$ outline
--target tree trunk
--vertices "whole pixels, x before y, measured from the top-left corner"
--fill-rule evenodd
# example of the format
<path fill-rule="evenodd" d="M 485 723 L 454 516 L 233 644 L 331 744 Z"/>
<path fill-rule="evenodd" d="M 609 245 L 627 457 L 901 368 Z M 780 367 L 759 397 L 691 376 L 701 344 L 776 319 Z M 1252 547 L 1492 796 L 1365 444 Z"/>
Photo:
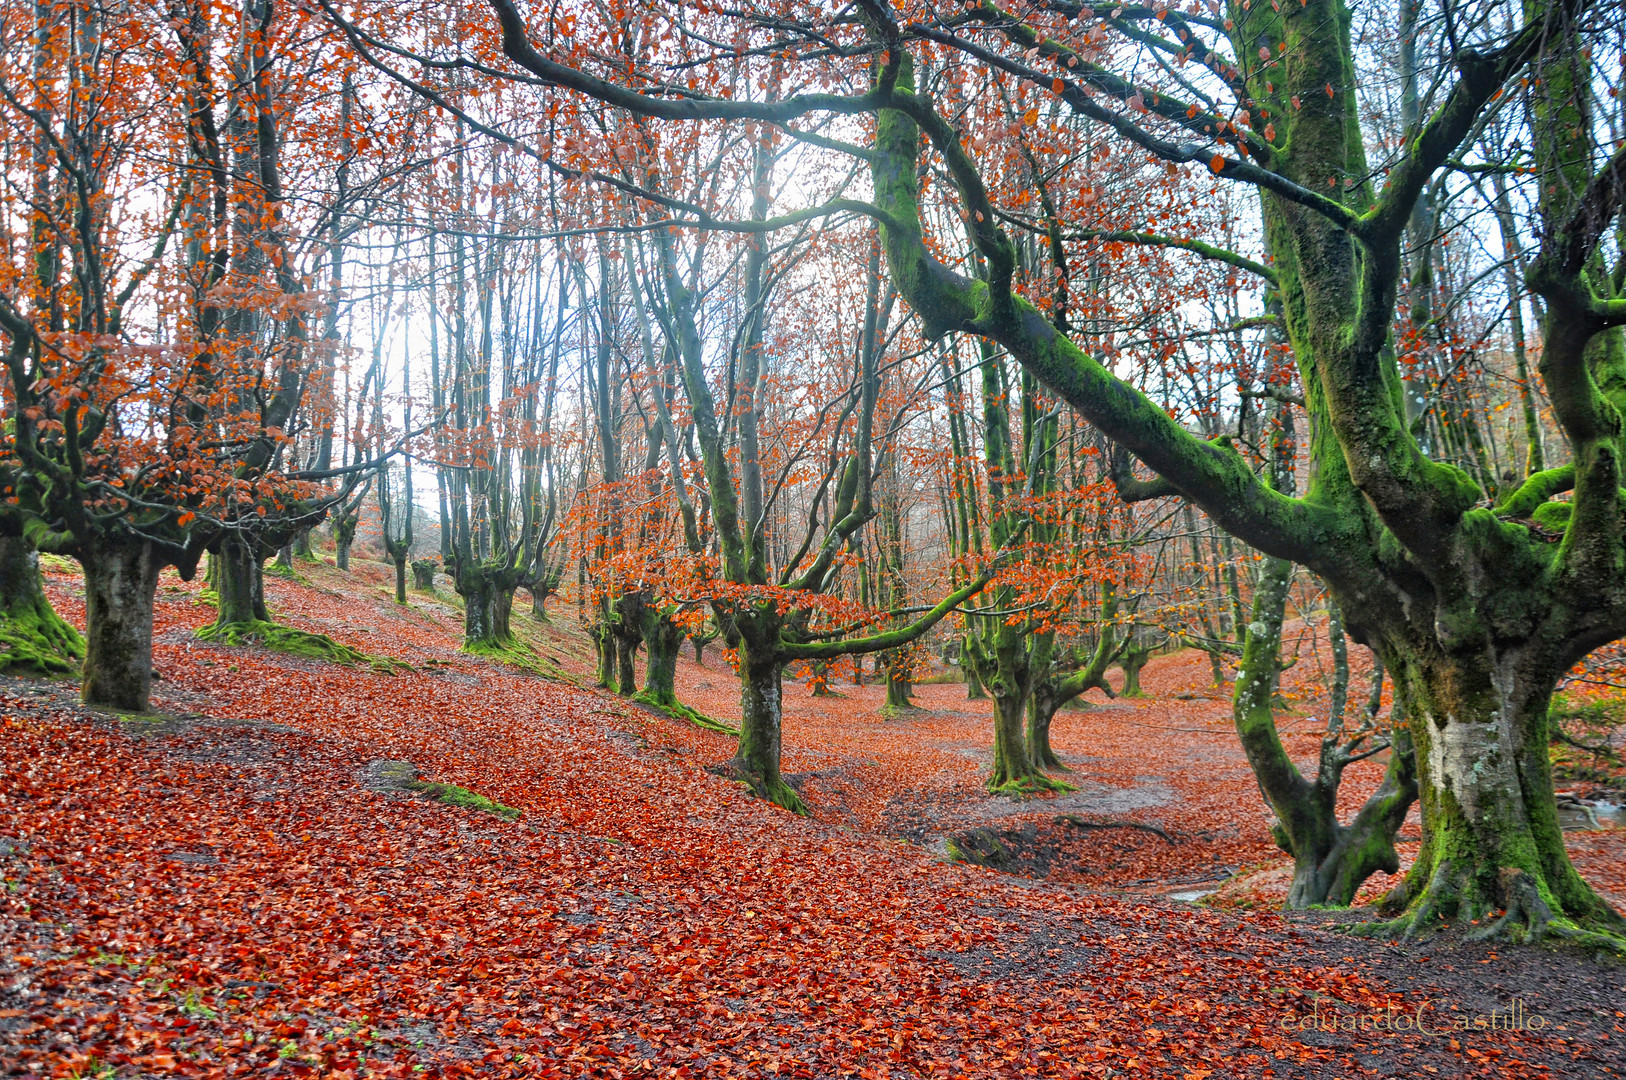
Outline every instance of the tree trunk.
<path fill-rule="evenodd" d="M 782 662 L 777 651 L 778 626 L 776 617 L 759 615 L 749 618 L 740 616 L 739 674 L 741 685 L 742 723 L 737 752 L 732 762 L 732 771 L 760 797 L 799 814 L 808 812 L 801 798 L 783 779 L 780 769 L 782 729 Z"/>
<path fill-rule="evenodd" d="M 618 633 L 614 639 L 617 676 L 617 693 L 625 697 L 631 697 L 637 693 L 636 666 L 635 662 L 640 640 Z"/>
<path fill-rule="evenodd" d="M 1124 685 L 1119 695 L 1128 698 L 1143 698 L 1147 696 L 1142 689 L 1140 683 L 1140 674 L 1150 657 L 1150 650 L 1132 645 L 1125 649 L 1120 659 L 1119 665 L 1124 675 Z"/>
<path fill-rule="evenodd" d="M 644 688 L 639 699 L 661 708 L 676 705 L 675 674 L 678 655 L 684 638 L 683 630 L 667 616 L 657 613 L 651 604 L 645 621 L 644 642 L 646 650 L 646 663 Z"/>
<path fill-rule="evenodd" d="M 43 590 L 37 551 L 21 537 L 0 534 L 0 671 L 57 676 L 75 673 L 85 653 L 85 643 L 77 631 L 54 612 Z"/>
<path fill-rule="evenodd" d="M 484 566 L 459 561 L 454 581 L 465 607 L 465 650 L 486 651 L 504 646 L 512 641 L 510 622 L 513 588 L 502 583 L 497 573 Z"/>
<path fill-rule="evenodd" d="M 394 556 L 394 561 L 396 573 L 395 602 L 400 605 L 405 605 L 407 601 L 407 553 L 403 551 Z"/>
<path fill-rule="evenodd" d="M 414 588 L 424 591 L 433 591 L 434 585 L 435 566 L 433 559 L 421 559 L 411 563 L 414 579 Z"/>
<path fill-rule="evenodd" d="M 884 708 L 891 709 L 910 709 L 915 707 L 912 701 L 913 685 L 907 649 L 891 651 L 886 656 L 886 694 Z"/>
<path fill-rule="evenodd" d="M 1055 786 L 1038 769 L 1029 754 L 1025 733 L 1025 715 L 1026 693 L 1005 693 L 998 686 L 990 687 L 995 705 L 994 728 L 994 766 L 986 787 L 990 792 L 1017 795 L 1025 794 Z"/>
<path fill-rule="evenodd" d="M 1396 872 L 1400 865 L 1393 841 L 1416 797 L 1415 760 L 1409 736 L 1403 729 L 1395 733 L 1384 781 L 1347 827 L 1338 820 L 1337 803 L 1343 771 L 1357 749 L 1342 745 L 1342 721 L 1348 684 L 1335 688 L 1316 776 L 1306 779 L 1283 748 L 1274 719 L 1274 681 L 1279 675 L 1282 622 L 1295 567 L 1287 560 L 1267 559 L 1259 572 L 1250 621 L 1246 624 L 1243 655 L 1233 689 L 1233 717 L 1242 746 L 1261 790 L 1278 819 L 1271 833 L 1279 847 L 1294 858 L 1294 875 L 1285 906 L 1297 910 L 1320 905 L 1349 906 L 1362 883 L 1376 871 Z M 1342 632 L 1334 606 L 1331 626 L 1335 656 L 1342 657 Z M 1375 674 L 1372 714 L 1381 700 L 1382 668 Z M 1347 663 L 1339 659 L 1335 664 L 1347 680 Z M 1393 714 L 1397 722 L 1405 713 L 1402 705 Z"/>
<path fill-rule="evenodd" d="M 335 529 L 335 567 L 342 571 L 348 571 L 350 553 L 353 537 L 345 534 Z"/>
<path fill-rule="evenodd" d="M 810 692 L 812 697 L 824 697 L 830 694 L 828 683 L 830 664 L 825 661 L 816 661 L 811 664 Z"/>
<path fill-rule="evenodd" d="M 215 587 L 218 599 L 215 627 L 271 621 L 264 595 L 263 563 L 254 541 L 238 533 L 228 533 L 221 542 L 220 549 L 213 562 L 216 574 Z"/>
<path fill-rule="evenodd" d="M 87 704 L 129 712 L 145 712 L 149 709 L 152 671 L 152 634 L 155 594 L 160 564 L 151 541 L 125 540 L 99 543 L 95 556 L 84 563 L 86 596 L 86 653 L 83 671 L 82 700 Z"/>
<path fill-rule="evenodd" d="M 1578 875 L 1568 858 L 1558 820 L 1550 772 L 1548 710 L 1558 671 L 1544 670 L 1536 649 L 1528 645 L 1495 658 L 1447 656 L 1436 650 L 1387 657 L 1398 692 L 1406 699 L 1416 751 L 1426 832 L 1423 845 L 1403 885 L 1390 894 L 1385 906 L 1406 909 L 1403 918 L 1383 929 L 1414 934 L 1429 930 L 1442 918 L 1465 922 L 1506 912 L 1476 932 L 1479 936 L 1537 940 L 1550 930 L 1569 937 L 1586 936 L 1582 927 L 1621 935 L 1626 924 Z"/>
<path fill-rule="evenodd" d="M 531 589 L 532 603 L 531 617 L 535 622 L 546 624 L 551 621 L 545 607 L 548 591 L 538 587 Z"/>
<path fill-rule="evenodd" d="M 601 621 L 594 625 L 591 632 L 594 641 L 596 660 L 596 686 L 605 689 L 615 686 L 616 670 L 616 659 L 615 638 L 607 622 Z"/>
<path fill-rule="evenodd" d="M 691 639 L 696 665 L 704 668 L 704 657 L 707 642 L 697 639 Z"/>
<path fill-rule="evenodd" d="M 1026 736 L 1027 749 L 1030 760 L 1041 769 L 1065 770 L 1066 766 L 1060 760 L 1050 743 L 1050 727 L 1059 703 L 1054 686 L 1048 679 L 1036 684 L 1028 700 Z"/>

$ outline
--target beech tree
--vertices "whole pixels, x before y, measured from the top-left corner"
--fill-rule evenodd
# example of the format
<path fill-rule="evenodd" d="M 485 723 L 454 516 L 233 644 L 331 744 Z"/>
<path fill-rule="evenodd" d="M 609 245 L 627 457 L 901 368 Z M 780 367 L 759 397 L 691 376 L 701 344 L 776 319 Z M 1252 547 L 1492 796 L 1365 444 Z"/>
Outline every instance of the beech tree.
<path fill-rule="evenodd" d="M 787 5 L 761 17 L 660 4 L 594 28 L 603 35 L 663 33 L 669 51 L 609 62 L 564 49 L 548 16 L 539 34 L 513 0 L 489 0 L 509 70 L 566 95 L 587 97 L 661 124 L 763 125 L 867 164 L 873 184 L 868 202 L 839 193 L 794 213 L 799 217 L 860 210 L 878 223 L 891 281 L 930 337 L 967 332 L 995 344 L 1228 532 L 1263 553 L 1307 567 L 1328 584 L 1352 637 L 1379 652 L 1405 706 L 1416 751 L 1426 841 L 1382 932 L 1416 933 L 1445 919 L 1484 920 L 1488 936 L 1618 935 L 1626 926 L 1570 867 L 1558 828 L 1547 760 L 1547 706 L 1557 679 L 1591 650 L 1626 633 L 1626 523 L 1619 505 L 1621 306 L 1610 228 L 1620 210 L 1626 158 L 1599 140 L 1591 41 L 1608 41 L 1606 8 L 1575 0 L 1506 7 L 1444 3 L 1454 54 L 1398 141 L 1368 145 L 1346 5 L 1337 0 L 1185 11 L 1162 5 L 1096 11 L 1061 1 L 1012 11 L 984 0 L 951 10 L 868 1 L 832 12 Z M 1125 242 L 1166 245 L 1245 268 L 1275 287 L 1309 417 L 1310 486 L 1298 497 L 1274 490 L 1229 443 L 1197 437 L 1120 378 L 1108 357 L 1091 355 L 1015 288 L 1015 223 L 985 179 L 979 133 L 960 128 L 957 77 L 965 70 L 989 73 L 1023 91 L 1022 123 L 1038 123 L 1037 102 L 1175 171 L 1193 167 L 1257 193 L 1257 222 L 1270 262 L 1190 237 L 1143 232 Z M 1539 371 L 1574 462 L 1538 471 L 1508 491 L 1487 491 L 1486 476 L 1434 456 L 1410 425 L 1396 329 L 1409 225 L 1432 181 L 1470 149 L 1487 118 L 1522 96 L 1539 175 L 1543 233 L 1526 278 L 1547 306 Z M 939 199 L 959 209 L 977 262 L 951 261 L 923 209 Z M 777 70 L 802 72 L 797 92 L 756 94 L 721 73 L 758 57 Z M 638 190 L 645 203 L 697 227 L 724 224 L 669 194 Z M 589 154 L 569 168 L 605 182 Z M 721 535 L 728 492 L 713 483 Z M 1526 522 L 1562 525 L 1556 544 Z M 806 126 L 845 117 L 825 135 Z M 490 54 L 468 67 L 495 72 Z M 735 41 L 726 55 L 705 43 Z"/>

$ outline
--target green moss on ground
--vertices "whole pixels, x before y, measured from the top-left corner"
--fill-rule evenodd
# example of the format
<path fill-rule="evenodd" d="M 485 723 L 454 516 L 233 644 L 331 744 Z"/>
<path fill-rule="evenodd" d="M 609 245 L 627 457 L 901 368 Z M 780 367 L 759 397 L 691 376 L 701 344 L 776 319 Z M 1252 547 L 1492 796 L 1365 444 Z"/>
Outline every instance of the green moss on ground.
<path fill-rule="evenodd" d="M 488 812 L 509 820 L 516 820 L 523 814 L 519 809 L 507 806 L 470 790 L 456 785 L 413 780 L 402 785 L 405 789 L 420 793 L 446 805 Z"/>
<path fill-rule="evenodd" d="M 708 716 L 676 700 L 662 700 L 646 692 L 639 692 L 630 699 L 634 702 L 656 710 L 674 719 L 688 722 L 699 728 L 724 734 L 737 738 L 740 734 L 740 730 L 720 720 Z"/>
<path fill-rule="evenodd" d="M 77 630 L 58 616 L 46 605 L 42 610 L 20 604 L 15 610 L 0 613 L 0 672 L 41 675 L 51 677 L 75 674 L 85 655 L 85 643 Z"/>
<path fill-rule="evenodd" d="M 1036 774 L 1011 780 L 998 785 L 989 784 L 986 789 L 990 795 L 998 795 L 1016 799 L 1021 799 L 1049 792 L 1070 792 L 1076 790 L 1075 786 L 1068 783 L 1043 774 Z"/>
<path fill-rule="evenodd" d="M 484 640 L 465 642 L 460 651 L 517 667 L 543 678 L 580 685 L 579 680 L 550 659 L 537 653 L 529 643 L 515 636 L 504 639 Z"/>
<path fill-rule="evenodd" d="M 196 631 L 197 639 L 231 646 L 258 645 L 291 655 L 346 665 L 366 665 L 376 672 L 386 674 L 409 669 L 412 665 L 390 658 L 366 653 L 338 643 L 326 635 L 307 632 L 265 621 L 247 621 L 225 624 L 214 623 Z"/>
<path fill-rule="evenodd" d="M 64 556 L 49 552 L 41 552 L 38 556 L 41 571 L 47 573 L 82 575 L 82 567 L 74 560 Z"/>

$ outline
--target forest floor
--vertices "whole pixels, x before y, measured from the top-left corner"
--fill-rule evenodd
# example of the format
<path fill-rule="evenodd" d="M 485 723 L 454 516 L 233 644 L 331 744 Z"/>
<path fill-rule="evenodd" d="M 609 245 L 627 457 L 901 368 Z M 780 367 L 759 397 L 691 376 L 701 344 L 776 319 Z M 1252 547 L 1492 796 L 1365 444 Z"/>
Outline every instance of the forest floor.
<path fill-rule="evenodd" d="M 361 561 L 351 573 L 301 565 L 303 581 L 267 580 L 278 619 L 412 666 L 387 673 L 193 640 L 213 615 L 192 584 L 164 575 L 157 614 L 154 715 L 125 718 L 83 710 L 70 683 L 0 679 L 0 1073 L 21 1076 L 762 1076 L 1541 1077 L 1626 1076 L 1626 969 L 1570 950 L 1490 948 L 1447 933 L 1424 943 L 1369 942 L 1331 928 L 1364 913 L 1278 913 L 1283 861 L 1203 657 L 1185 652 L 1154 660 L 1142 679 L 1151 697 L 1061 712 L 1053 736 L 1076 791 L 1027 803 L 987 797 L 980 787 L 992 744 L 987 708 L 956 683 L 920 686 L 918 710 L 883 720 L 880 688 L 844 685 L 824 699 L 786 682 L 785 761 L 813 811 L 806 819 L 769 807 L 712 770 L 731 755 L 731 741 L 594 691 L 459 654 L 460 616 L 449 594 L 391 604 L 387 568 Z M 1618 901 L 1626 895 L 1626 829 L 1567 834 L 1581 872 Z M 457 784 L 523 812 L 517 820 L 391 790 L 381 760 L 411 761 L 427 780 Z M 737 684 L 716 651 L 680 666 L 680 695 L 712 716 L 738 718 Z M 1014 875 L 945 860 L 943 837 L 978 825 L 998 829 L 1018 853 Z M 585 674 L 587 645 L 562 609 L 552 627 L 514 620 L 552 663 Z M 1283 720 L 1288 749 L 1309 762 L 1318 743 L 1315 686 L 1287 680 L 1299 711 Z M 47 585 L 60 612 L 82 625 L 82 593 L 75 576 L 52 572 Z M 1381 769 L 1369 762 L 1345 781 L 1352 802 L 1364 797 Z"/>

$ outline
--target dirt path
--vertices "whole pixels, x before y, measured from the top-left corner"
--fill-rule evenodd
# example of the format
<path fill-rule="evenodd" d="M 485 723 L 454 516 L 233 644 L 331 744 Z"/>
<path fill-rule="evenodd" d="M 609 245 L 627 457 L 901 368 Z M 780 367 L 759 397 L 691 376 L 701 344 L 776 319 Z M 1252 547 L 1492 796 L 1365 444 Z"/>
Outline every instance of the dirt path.
<path fill-rule="evenodd" d="M 632 709 L 609 697 L 460 657 L 454 611 L 386 603 L 384 568 L 363 564 L 349 577 L 317 569 L 311 587 L 272 581 L 271 601 L 282 619 L 416 665 L 394 676 L 191 642 L 190 630 L 210 618 L 189 587 L 166 577 L 159 621 L 160 708 L 198 716 L 155 724 L 84 713 L 63 685 L 0 682 L 0 1060 L 9 1075 L 214 1075 L 998 1076 L 1315 1077 L 1433 1075 L 1607 1076 L 1626 1072 L 1622 1019 L 1607 1007 L 1620 972 L 1571 955 L 1503 958 L 1463 945 L 1389 951 L 1264 912 L 1210 910 L 1080 884 L 1142 877 L 1147 891 L 1248 859 L 1259 847 L 1257 799 L 1222 733 L 1223 702 L 1169 700 L 1173 663 L 1147 673 L 1157 701 L 1061 718 L 1057 745 L 1077 769 L 1076 811 L 1161 823 L 1180 844 L 1135 831 L 1085 832 L 1043 883 L 944 862 L 931 852 L 934 829 L 1058 813 L 988 800 L 978 786 L 988 725 L 955 685 L 924 688 L 932 711 L 891 723 L 860 707 L 874 689 L 787 709 L 787 769 L 802 773 L 816 816 L 802 820 L 760 803 L 706 769 L 728 755 L 727 739 Z M 368 764 L 382 758 L 413 761 L 428 779 L 462 785 L 524 812 L 519 822 L 376 790 Z M 1521 994 L 1546 1031 L 1455 1031 L 1438 1019 L 1499 1008 Z M 732 684 L 715 659 L 680 674 L 689 701 L 725 717 Z M 1429 1032 L 1371 1028 L 1370 1017 L 1414 1016 L 1423 1009 Z M 543 641 L 567 668 L 583 659 L 568 634 Z M 52 579 L 53 599 L 77 619 L 70 580 Z"/>

